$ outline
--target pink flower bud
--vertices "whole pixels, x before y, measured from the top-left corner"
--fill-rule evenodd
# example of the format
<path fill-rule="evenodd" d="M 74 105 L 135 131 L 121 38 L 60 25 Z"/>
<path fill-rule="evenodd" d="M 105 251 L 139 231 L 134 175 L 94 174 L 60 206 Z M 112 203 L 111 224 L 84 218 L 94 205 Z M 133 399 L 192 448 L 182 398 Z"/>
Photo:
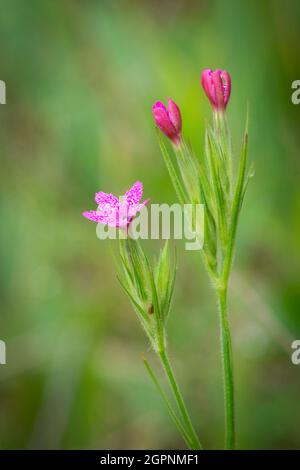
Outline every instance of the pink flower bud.
<path fill-rule="evenodd" d="M 230 97 L 231 89 L 231 78 L 228 72 L 217 69 L 215 72 L 210 69 L 205 69 L 201 75 L 201 84 L 215 111 L 224 111 L 226 108 Z"/>
<path fill-rule="evenodd" d="M 181 115 L 179 107 L 168 97 L 168 109 L 163 103 L 159 101 L 154 104 L 152 108 L 152 112 L 156 123 L 159 129 L 177 146 L 181 145 L 182 139 L 181 132 L 182 126 Z"/>

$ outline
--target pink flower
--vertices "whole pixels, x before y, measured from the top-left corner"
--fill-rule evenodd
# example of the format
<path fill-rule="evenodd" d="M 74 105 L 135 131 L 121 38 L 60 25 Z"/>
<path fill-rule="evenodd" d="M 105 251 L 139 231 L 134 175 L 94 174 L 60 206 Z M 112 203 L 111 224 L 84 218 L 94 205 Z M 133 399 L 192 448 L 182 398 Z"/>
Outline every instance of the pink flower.
<path fill-rule="evenodd" d="M 176 146 L 180 145 L 182 141 L 181 131 L 182 127 L 181 115 L 179 107 L 168 97 L 168 109 L 162 102 L 158 101 L 153 105 L 152 110 L 153 115 L 156 123 L 158 127 Z"/>
<path fill-rule="evenodd" d="M 217 69 L 215 72 L 210 69 L 205 69 L 201 75 L 201 83 L 204 90 L 211 103 L 214 110 L 221 111 L 225 110 L 227 106 L 230 97 L 231 89 L 231 78 L 228 72 Z"/>
<path fill-rule="evenodd" d="M 142 198 L 143 186 L 141 182 L 137 181 L 125 194 L 125 195 L 120 201 L 116 196 L 102 192 L 96 193 L 95 200 L 98 205 L 97 211 L 93 210 L 89 211 L 83 213 L 83 216 L 95 222 L 104 224 L 113 227 L 123 228 L 129 225 L 134 217 L 142 208 L 145 205 L 149 202 L 149 199 L 140 203 L 140 199 Z"/>

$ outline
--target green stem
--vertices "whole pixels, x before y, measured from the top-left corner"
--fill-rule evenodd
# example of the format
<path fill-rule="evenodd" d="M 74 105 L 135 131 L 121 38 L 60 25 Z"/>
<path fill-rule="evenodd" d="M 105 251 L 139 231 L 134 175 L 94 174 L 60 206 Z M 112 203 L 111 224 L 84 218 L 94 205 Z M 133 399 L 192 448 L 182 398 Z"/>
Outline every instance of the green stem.
<path fill-rule="evenodd" d="M 160 385 L 156 377 L 154 372 L 149 363 L 145 357 L 142 357 L 143 361 L 147 371 L 156 388 L 165 404 L 169 413 L 177 428 L 187 445 L 191 450 L 193 447 L 193 442 L 187 432 L 181 421 L 177 416 L 176 412 L 173 409 L 173 407 L 163 389 Z"/>
<path fill-rule="evenodd" d="M 158 352 L 161 361 L 165 372 L 167 377 L 179 410 L 183 421 L 188 432 L 192 440 L 193 445 L 190 447 L 194 450 L 202 449 L 202 446 L 197 435 L 192 423 L 185 404 L 176 380 L 169 360 L 165 350 Z"/>
<path fill-rule="evenodd" d="M 235 421 L 234 398 L 233 362 L 230 330 L 227 315 L 227 287 L 218 289 L 219 311 L 221 342 L 221 350 L 223 374 L 224 397 L 225 417 L 225 426 L 226 430 L 225 445 L 226 449 L 235 449 Z"/>

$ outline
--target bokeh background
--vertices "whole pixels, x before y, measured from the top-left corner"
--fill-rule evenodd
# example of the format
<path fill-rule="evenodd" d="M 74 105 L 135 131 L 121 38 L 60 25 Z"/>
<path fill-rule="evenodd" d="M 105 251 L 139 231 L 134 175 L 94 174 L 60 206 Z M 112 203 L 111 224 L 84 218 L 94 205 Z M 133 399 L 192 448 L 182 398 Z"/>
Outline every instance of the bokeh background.
<path fill-rule="evenodd" d="M 291 104 L 291 82 L 300 78 L 300 4 L 298 0 L 276 1 L 157 0 L 151 1 L 1 0 L 0 31 L 0 78 L 7 84 L 7 104 L 0 106 L 1 190 L 1 297 L 0 336 L 7 344 L 7 365 L 0 365 L 0 448 L 122 448 L 185 448 L 143 367 L 139 354 L 144 350 L 159 374 L 160 370 L 129 303 L 119 285 L 111 255 L 112 243 L 96 239 L 95 225 L 82 217 L 81 212 L 94 207 L 93 197 L 97 189 L 122 194 L 137 178 L 144 182 L 145 196 L 158 203 L 177 200 L 160 154 L 151 113 L 152 102 L 171 96 L 182 108 L 184 133 L 201 156 L 205 121 L 211 120 L 211 111 L 198 82 L 201 70 L 206 67 L 226 68 L 232 74 L 232 96 L 228 111 L 237 156 L 240 149 L 247 99 L 251 106 L 250 157 L 255 163 L 255 176 L 249 187 L 239 227 L 237 252 L 230 294 L 230 320 L 232 325 L 236 380 L 238 448 L 300 448 L 300 368 L 291 363 L 291 341 L 300 338 L 300 246 L 299 126 L 300 107 Z M 205 448 L 223 447 L 223 413 L 218 324 L 214 296 L 197 252 L 184 252 L 183 243 L 177 242 L 179 267 L 173 311 L 169 323 L 169 346 L 176 373 Z M 153 255 L 158 252 L 161 242 L 144 244 Z"/>

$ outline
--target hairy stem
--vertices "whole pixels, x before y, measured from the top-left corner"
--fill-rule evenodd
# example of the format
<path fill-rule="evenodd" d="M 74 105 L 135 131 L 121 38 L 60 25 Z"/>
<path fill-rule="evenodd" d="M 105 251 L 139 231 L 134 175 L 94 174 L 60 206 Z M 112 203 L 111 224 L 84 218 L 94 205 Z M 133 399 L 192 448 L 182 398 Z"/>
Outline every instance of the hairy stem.
<path fill-rule="evenodd" d="M 179 410 L 186 429 L 191 437 L 192 442 L 191 449 L 196 450 L 202 449 L 202 446 L 197 435 L 192 423 L 188 412 L 175 377 L 169 360 L 165 350 L 158 352 L 158 353 L 171 388 Z"/>
<path fill-rule="evenodd" d="M 189 448 L 193 448 L 193 442 L 181 421 L 177 416 L 176 412 L 173 409 L 173 407 L 163 389 L 160 385 L 156 377 L 154 372 L 149 363 L 145 357 L 143 357 L 143 361 L 147 371 L 157 390 L 165 404 L 170 415 L 179 432 Z"/>
<path fill-rule="evenodd" d="M 221 344 L 221 350 L 223 374 L 224 400 L 225 416 L 225 430 L 226 428 L 225 445 L 226 449 L 235 449 L 235 420 L 234 397 L 233 359 L 232 354 L 231 337 L 227 314 L 227 287 L 218 289 L 219 312 Z"/>

